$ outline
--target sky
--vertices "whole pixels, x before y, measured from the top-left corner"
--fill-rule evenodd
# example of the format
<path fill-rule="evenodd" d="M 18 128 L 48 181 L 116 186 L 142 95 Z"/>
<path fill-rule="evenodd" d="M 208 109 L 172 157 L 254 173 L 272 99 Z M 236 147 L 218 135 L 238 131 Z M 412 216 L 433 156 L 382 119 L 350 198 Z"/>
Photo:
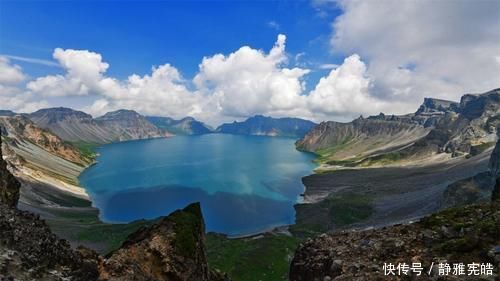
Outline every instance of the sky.
<path fill-rule="evenodd" d="M 246 1 L 0 1 L 0 108 L 23 112 L 31 112 L 41 108 L 63 106 L 85 111 L 95 116 L 120 108 L 134 109 L 142 114 L 181 118 L 189 115 L 213 125 L 244 119 L 257 113 L 276 117 L 291 116 L 320 121 L 329 120 L 348 121 L 359 116 L 379 113 L 398 114 L 414 112 L 426 97 L 457 100 L 465 93 L 479 93 L 500 87 L 500 1 L 476 1 L 456 0 L 431 1 L 370 0 Z"/>

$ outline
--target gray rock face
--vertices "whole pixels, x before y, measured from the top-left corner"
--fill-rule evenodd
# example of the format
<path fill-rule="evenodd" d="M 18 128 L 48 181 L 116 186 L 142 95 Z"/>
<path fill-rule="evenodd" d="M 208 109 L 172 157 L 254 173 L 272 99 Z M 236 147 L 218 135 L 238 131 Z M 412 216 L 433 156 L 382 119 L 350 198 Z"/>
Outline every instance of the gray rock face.
<path fill-rule="evenodd" d="M 162 219 L 151 227 L 144 228 L 131 235 L 118 250 L 110 254 L 108 258 L 103 261 L 101 268 L 101 280 L 152 280 L 161 281 L 174 280 L 197 281 L 224 280 L 223 276 L 209 270 L 206 258 L 204 239 L 205 227 L 199 203 L 188 205 L 184 210 L 179 210 Z"/>
<path fill-rule="evenodd" d="M 152 124 L 143 116 L 134 111 L 128 110 L 119 110 L 114 112 L 110 112 L 98 118 L 94 119 L 91 115 L 68 108 L 54 108 L 42 109 L 27 116 L 40 127 L 51 131 L 60 137 L 64 140 L 74 142 L 101 143 L 106 143 L 118 141 L 153 138 L 169 136 L 168 132 L 160 129 Z"/>
<path fill-rule="evenodd" d="M 497 178 L 500 177 L 500 140 L 498 141 L 497 141 L 496 145 L 492 153 L 489 164 L 490 171 L 493 176 Z"/>
<path fill-rule="evenodd" d="M 334 151 L 338 154 L 347 148 L 354 151 L 359 152 L 351 148 L 356 145 L 361 146 L 367 143 L 367 139 L 372 139 L 373 143 L 378 143 L 387 150 L 383 153 L 391 152 L 391 147 L 408 158 L 418 155 L 426 155 L 446 152 L 454 156 L 474 153 L 483 145 L 497 141 L 496 132 L 500 124 L 500 90 L 496 89 L 482 94 L 468 94 L 463 96 L 460 103 L 442 100 L 426 98 L 420 108 L 413 114 L 398 116 L 387 116 L 382 114 L 364 119 L 357 119 L 349 123 L 325 122 L 312 129 L 304 138 L 297 142 L 297 148 L 304 150 L 315 152 L 322 150 Z M 416 132 L 415 128 L 427 128 L 426 134 L 407 134 L 407 139 L 414 140 L 414 146 L 400 150 L 400 146 L 391 145 L 391 140 L 385 139 L 388 134 L 407 133 L 411 131 Z"/>
<path fill-rule="evenodd" d="M 117 110 L 119 111 L 109 112 L 102 116 L 95 119 L 96 122 L 110 132 L 113 136 L 115 141 L 120 141 L 138 139 L 143 139 L 165 137 L 171 136 L 171 134 L 161 130 L 152 124 L 143 116 L 132 110 Z"/>
<path fill-rule="evenodd" d="M 495 149 L 493 151 L 490 161 L 489 168 L 490 166 L 490 171 L 492 175 L 495 180 L 495 186 L 492 193 L 492 199 L 493 201 L 498 200 L 500 200 L 500 140 L 499 140 L 496 145 Z"/>
<path fill-rule="evenodd" d="M 299 246 L 292 261 L 290 269 L 289 280 L 294 281 L 336 280 L 340 281 L 363 280 L 393 280 L 384 274 L 384 262 L 393 264 L 419 262 L 428 270 L 432 262 L 436 263 L 445 260 L 449 263 L 455 263 L 462 262 L 466 264 L 474 261 L 482 263 L 492 263 L 496 269 L 500 264 L 500 256 L 493 253 L 489 256 L 484 255 L 500 243 L 498 217 L 500 213 L 499 202 L 494 202 L 481 205 L 473 205 L 447 210 L 425 218 L 415 223 L 361 231 L 348 231 L 324 234 L 307 240 Z M 437 268 L 434 266 L 430 276 L 426 274 L 418 276 L 410 272 L 409 276 L 400 276 L 405 278 L 399 279 L 396 275 L 394 280 L 440 280 Z M 482 280 L 483 277 L 460 276 L 457 280 Z M 499 271 L 495 271 L 490 280 L 497 280 Z"/>
<path fill-rule="evenodd" d="M 2 151 L 2 141 L 0 137 L 0 202 L 8 206 L 15 207 L 19 199 L 19 192 L 20 184 L 14 177 L 7 169 L 7 163 L 3 160 Z"/>

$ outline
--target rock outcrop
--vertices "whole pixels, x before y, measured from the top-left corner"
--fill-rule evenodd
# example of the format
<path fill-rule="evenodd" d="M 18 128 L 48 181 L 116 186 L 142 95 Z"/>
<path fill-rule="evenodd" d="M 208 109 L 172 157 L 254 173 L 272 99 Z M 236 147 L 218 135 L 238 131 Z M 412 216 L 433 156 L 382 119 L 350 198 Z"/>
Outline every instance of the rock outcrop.
<path fill-rule="evenodd" d="M 7 169 L 7 163 L 2 159 L 0 159 L 0 202 L 6 205 L 11 207 L 15 207 L 19 199 L 19 194 L 20 184 L 14 177 Z M 2 157 L 2 141 L 0 137 L 0 157 Z"/>
<path fill-rule="evenodd" d="M 496 248 L 500 243 L 500 225 L 497 221 L 500 217 L 500 202 L 496 202 L 447 210 L 428 217 L 419 222 L 406 225 L 400 225 L 373 230 L 357 231 L 348 231 L 331 234 L 323 234 L 302 244 L 296 252 L 291 265 L 290 276 L 290 281 L 359 280 L 497 280 L 500 263 L 500 252 Z M 489 276 L 459 276 L 455 278 L 451 276 L 438 276 L 438 265 L 442 262 L 451 265 L 455 263 L 491 263 L 494 267 L 494 275 L 487 279 L 483 279 Z M 390 263 L 397 267 L 400 262 L 409 265 L 413 263 L 421 263 L 424 270 L 420 277 L 410 272 L 408 276 L 384 276 L 384 263 Z M 433 261 L 434 265 L 430 277 L 427 273 Z"/>
<path fill-rule="evenodd" d="M 242 122 L 236 122 L 223 124 L 216 129 L 216 132 L 228 134 L 249 135 L 281 136 L 288 137 L 301 138 L 317 124 L 307 120 L 296 118 L 273 118 L 260 115 L 257 115 Z"/>
<path fill-rule="evenodd" d="M 140 230 L 130 236 L 119 249 L 109 255 L 101 265 L 101 280 L 170 280 L 203 281 L 213 280 L 218 274 L 209 270 L 207 263 L 204 242 L 205 227 L 199 203 L 188 205 L 185 209 L 176 211 L 168 216 L 163 218 L 154 225 Z"/>
<path fill-rule="evenodd" d="M 492 201 L 499 200 L 500 200 L 500 140 L 499 140 L 496 145 L 495 149 L 493 150 L 489 165 L 491 174 L 494 180 L 495 187 L 494 188 L 492 194 Z"/>

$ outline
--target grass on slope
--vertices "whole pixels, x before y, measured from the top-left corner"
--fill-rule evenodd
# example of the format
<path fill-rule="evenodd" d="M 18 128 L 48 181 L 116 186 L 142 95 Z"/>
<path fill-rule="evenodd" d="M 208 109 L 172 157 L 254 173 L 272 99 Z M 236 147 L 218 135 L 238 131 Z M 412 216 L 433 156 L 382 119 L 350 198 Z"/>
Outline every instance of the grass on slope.
<path fill-rule="evenodd" d="M 153 221 L 140 220 L 125 224 L 110 224 L 101 222 L 96 211 L 88 211 L 65 209 L 59 211 L 51 210 L 50 212 L 57 217 L 46 220 L 49 225 L 55 232 L 76 244 L 81 244 L 89 246 L 97 250 L 102 254 L 106 254 L 118 248 L 128 236 L 142 227 L 152 224 Z"/>
<path fill-rule="evenodd" d="M 336 194 L 321 201 L 316 203 L 306 204 L 300 204 L 295 206 L 297 210 L 296 223 L 295 225 L 290 226 L 290 231 L 300 237 L 308 237 L 325 232 L 333 228 L 344 228 L 352 224 L 363 221 L 371 216 L 373 212 L 372 199 L 366 195 L 353 193 L 349 192 L 350 193 Z"/>
<path fill-rule="evenodd" d="M 207 251 L 209 266 L 226 273 L 235 281 L 253 281 L 257 280 L 268 281 L 272 281 L 287 280 L 290 263 L 296 249 L 300 242 L 299 238 L 283 235 L 266 234 L 251 238 L 229 239 L 223 235 L 213 234 L 209 233 L 206 238 L 207 246 Z"/>
<path fill-rule="evenodd" d="M 70 142 L 71 144 L 77 148 L 81 152 L 84 157 L 94 160 L 97 157 L 96 148 L 100 145 L 96 143 L 91 143 L 79 141 L 75 141 L 77 142 Z"/>

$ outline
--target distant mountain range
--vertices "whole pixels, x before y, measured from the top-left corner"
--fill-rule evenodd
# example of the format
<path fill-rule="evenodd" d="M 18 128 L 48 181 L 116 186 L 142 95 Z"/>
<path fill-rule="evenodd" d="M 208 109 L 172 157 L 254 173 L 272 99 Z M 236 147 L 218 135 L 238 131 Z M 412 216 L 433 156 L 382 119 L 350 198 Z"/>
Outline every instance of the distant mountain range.
<path fill-rule="evenodd" d="M 304 136 L 304 135 L 317 124 L 307 120 L 296 118 L 278 118 L 266 117 L 261 115 L 257 115 L 242 122 L 227 123 L 220 126 L 216 129 L 216 132 L 228 134 L 251 135 L 276 136 L 293 137 L 300 138 Z"/>
<path fill-rule="evenodd" d="M 191 117 L 188 117 L 178 120 L 168 117 L 147 116 L 146 118 L 149 122 L 153 124 L 159 128 L 173 133 L 177 135 L 197 135 L 208 134 L 213 132 L 213 128 Z"/>
<path fill-rule="evenodd" d="M 176 135 L 198 135 L 214 133 L 250 135 L 279 136 L 301 138 L 317 124 L 310 121 L 296 118 L 275 118 L 258 115 L 241 122 L 236 122 L 224 124 L 215 129 L 210 126 L 191 117 L 187 117 L 179 120 L 168 117 L 144 116 L 132 110 L 119 110 L 107 113 L 102 116 L 95 118 L 84 112 L 68 108 L 59 107 L 53 108 L 41 109 L 35 112 L 27 114 L 20 114 L 28 118 L 41 128 L 48 130 L 66 141 L 77 143 L 86 143 L 101 144 L 121 141 L 165 137 Z M 0 116 L 11 117 L 18 114 L 8 110 L 0 110 Z"/>
<path fill-rule="evenodd" d="M 365 118 L 361 117 L 349 123 L 330 122 L 323 122 L 314 128 L 302 139 L 296 143 L 298 149 L 317 153 L 320 157 L 319 161 L 326 164 L 345 166 L 383 166 L 397 163 L 412 162 L 428 159 L 432 157 L 448 155 L 452 157 L 461 156 L 473 156 L 494 145 L 497 138 L 496 133 L 500 124 L 500 88 L 481 94 L 469 94 L 462 96 L 460 103 L 456 102 L 427 98 L 415 113 L 404 115 L 386 115 L 382 114 Z"/>

